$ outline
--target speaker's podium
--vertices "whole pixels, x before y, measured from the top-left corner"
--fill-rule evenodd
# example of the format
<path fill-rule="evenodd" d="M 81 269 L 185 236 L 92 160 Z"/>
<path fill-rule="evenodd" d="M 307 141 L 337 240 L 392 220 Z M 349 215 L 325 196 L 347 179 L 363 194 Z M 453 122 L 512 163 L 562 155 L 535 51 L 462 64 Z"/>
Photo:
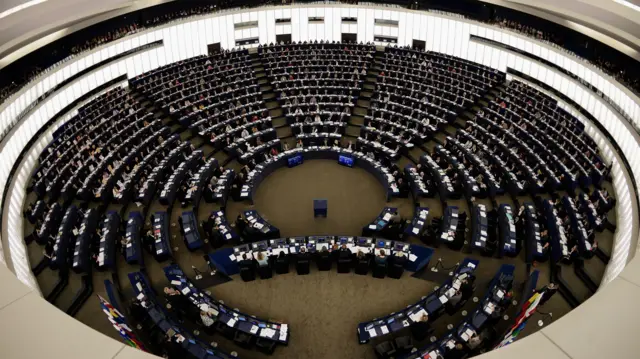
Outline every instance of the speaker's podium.
<path fill-rule="evenodd" d="M 314 199 L 313 201 L 314 217 L 318 217 L 321 216 L 326 218 L 327 216 L 328 201 L 325 199 Z"/>

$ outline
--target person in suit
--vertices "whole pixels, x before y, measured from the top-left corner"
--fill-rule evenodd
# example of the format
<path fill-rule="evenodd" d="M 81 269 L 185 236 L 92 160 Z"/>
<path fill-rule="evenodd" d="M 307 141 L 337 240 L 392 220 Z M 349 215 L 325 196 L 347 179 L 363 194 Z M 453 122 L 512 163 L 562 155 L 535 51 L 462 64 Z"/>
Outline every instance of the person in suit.
<path fill-rule="evenodd" d="M 299 263 L 305 261 L 309 261 L 310 255 L 307 251 L 306 248 L 307 247 L 301 246 L 299 252 L 296 257 L 296 262 Z"/>
<path fill-rule="evenodd" d="M 539 306 L 543 306 L 558 290 L 558 285 L 552 282 L 553 283 L 550 283 L 546 286 L 536 291 L 536 292 L 541 294 L 543 296 L 542 297 L 539 303 Z"/>
<path fill-rule="evenodd" d="M 255 268 L 255 263 L 252 259 L 249 254 L 245 253 L 243 253 L 242 258 L 239 262 L 238 264 L 242 272 L 242 269 L 247 270 L 254 270 Z"/>
<path fill-rule="evenodd" d="M 420 317 L 418 321 L 412 324 L 410 328 L 413 337 L 416 341 L 420 341 L 424 340 L 430 331 L 430 324 L 428 323 L 429 317 L 428 319 L 428 314 L 425 313 Z"/>
<path fill-rule="evenodd" d="M 179 291 L 175 289 L 168 287 L 164 287 L 164 292 L 167 302 L 171 305 L 171 309 L 173 313 L 175 313 L 180 321 L 183 321 L 184 317 L 185 310 L 189 307 L 190 304 L 187 298 Z"/>
<path fill-rule="evenodd" d="M 237 231 L 237 233 L 241 235 L 243 237 L 243 241 L 245 241 L 249 239 L 244 237 L 243 233 L 244 235 L 245 229 L 249 226 L 250 226 L 249 222 L 239 214 L 236 219 L 235 224 Z"/>
<path fill-rule="evenodd" d="M 212 228 L 211 232 L 210 241 L 211 242 L 213 246 L 218 246 L 222 245 L 223 242 L 224 244 L 224 237 L 219 228 L 217 224 Z"/>
<path fill-rule="evenodd" d="M 454 347 L 446 353 L 445 354 L 445 359 L 460 359 L 464 357 L 467 353 L 462 344 L 458 343 L 454 346 Z"/>
<path fill-rule="evenodd" d="M 345 260 L 350 258 L 351 256 L 351 252 L 347 246 L 346 244 L 342 244 L 339 249 L 338 251 L 338 255 L 339 259 Z"/>
<path fill-rule="evenodd" d="M 463 278 L 459 291 L 463 299 L 467 300 L 466 299 L 470 298 L 473 294 L 473 285 L 466 277 L 464 280 Z"/>

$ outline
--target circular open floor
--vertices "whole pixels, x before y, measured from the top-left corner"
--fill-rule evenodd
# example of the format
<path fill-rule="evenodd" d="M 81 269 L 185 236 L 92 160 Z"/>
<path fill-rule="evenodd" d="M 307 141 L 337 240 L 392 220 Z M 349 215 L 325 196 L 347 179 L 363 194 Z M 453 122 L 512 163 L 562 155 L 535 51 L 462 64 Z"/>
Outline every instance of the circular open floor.
<path fill-rule="evenodd" d="M 362 228 L 373 220 L 386 205 L 399 207 L 405 216 L 412 216 L 411 200 L 397 199 L 390 203 L 386 204 L 384 188 L 373 175 L 360 168 L 348 168 L 330 160 L 311 160 L 293 168 L 281 168 L 269 175 L 259 186 L 254 197 L 255 209 L 272 224 L 280 229 L 282 236 L 313 235 L 360 235 Z M 313 199 L 328 199 L 328 218 L 313 218 Z"/>

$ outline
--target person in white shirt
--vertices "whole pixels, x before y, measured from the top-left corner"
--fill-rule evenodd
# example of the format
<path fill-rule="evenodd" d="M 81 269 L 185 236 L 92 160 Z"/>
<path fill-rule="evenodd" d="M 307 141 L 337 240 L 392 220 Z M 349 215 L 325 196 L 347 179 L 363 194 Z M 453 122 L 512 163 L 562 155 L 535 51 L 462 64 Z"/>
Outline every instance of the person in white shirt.
<path fill-rule="evenodd" d="M 265 252 L 259 252 L 256 257 L 256 259 L 260 267 L 265 267 L 269 265 L 268 257 L 265 254 Z"/>
<path fill-rule="evenodd" d="M 250 134 L 246 127 L 242 130 L 241 135 L 241 137 L 245 138 L 246 137 L 250 136 Z"/>
<path fill-rule="evenodd" d="M 204 326 L 207 327 L 211 327 L 214 323 L 215 322 L 213 318 L 206 312 L 201 310 L 200 317 Z"/>

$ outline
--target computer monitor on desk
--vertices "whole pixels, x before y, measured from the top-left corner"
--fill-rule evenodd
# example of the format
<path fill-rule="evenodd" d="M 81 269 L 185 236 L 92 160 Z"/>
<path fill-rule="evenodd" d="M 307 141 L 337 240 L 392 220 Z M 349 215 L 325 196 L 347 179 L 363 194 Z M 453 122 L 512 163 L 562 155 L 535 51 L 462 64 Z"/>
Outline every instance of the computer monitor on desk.
<path fill-rule="evenodd" d="M 269 248 L 267 241 L 261 241 L 252 244 L 252 250 L 255 251 L 263 252 L 268 250 Z"/>
<path fill-rule="evenodd" d="M 348 247 L 351 247 L 355 245 L 354 237 L 346 237 L 342 236 L 344 237 L 338 237 L 338 243 L 340 246 L 345 245 Z"/>
<path fill-rule="evenodd" d="M 374 243 L 372 238 L 364 237 L 358 237 L 356 242 L 357 244 L 358 250 L 363 252 L 363 253 L 367 254 L 372 252 L 374 248 Z"/>
<path fill-rule="evenodd" d="M 274 256 L 279 256 L 281 252 L 284 252 L 285 254 L 289 254 L 289 244 L 286 239 L 280 238 L 279 239 L 271 240 L 269 242 L 269 247 L 271 248 L 273 257 Z"/>
<path fill-rule="evenodd" d="M 410 253 L 410 245 L 406 243 L 397 241 L 393 243 L 395 244 L 394 245 L 393 248 L 394 252 L 401 252 L 407 255 Z"/>
<path fill-rule="evenodd" d="M 308 239 L 309 241 L 314 240 L 316 244 L 316 249 L 317 251 L 321 251 L 324 246 L 329 252 L 332 248 L 333 244 L 335 244 L 335 240 L 333 236 L 309 236 Z"/>
<path fill-rule="evenodd" d="M 290 253 L 295 254 L 300 252 L 300 248 L 306 246 L 306 244 L 305 237 L 291 237 L 289 239 L 289 243 L 290 247 L 289 249 Z"/>
<path fill-rule="evenodd" d="M 306 249 L 307 247 L 307 252 L 311 253 L 315 253 L 317 249 L 316 250 L 316 245 L 317 241 L 315 239 L 311 238 L 307 240 Z"/>
<path fill-rule="evenodd" d="M 392 243 L 390 240 L 378 239 L 377 239 L 375 243 L 375 253 L 376 255 L 380 255 L 380 251 L 384 249 L 385 255 L 389 255 L 392 247 Z"/>
<path fill-rule="evenodd" d="M 236 258 L 236 261 L 239 261 L 243 259 L 244 254 L 246 254 L 251 257 L 252 252 L 248 244 L 244 244 L 234 247 L 233 250 L 234 254 Z"/>

